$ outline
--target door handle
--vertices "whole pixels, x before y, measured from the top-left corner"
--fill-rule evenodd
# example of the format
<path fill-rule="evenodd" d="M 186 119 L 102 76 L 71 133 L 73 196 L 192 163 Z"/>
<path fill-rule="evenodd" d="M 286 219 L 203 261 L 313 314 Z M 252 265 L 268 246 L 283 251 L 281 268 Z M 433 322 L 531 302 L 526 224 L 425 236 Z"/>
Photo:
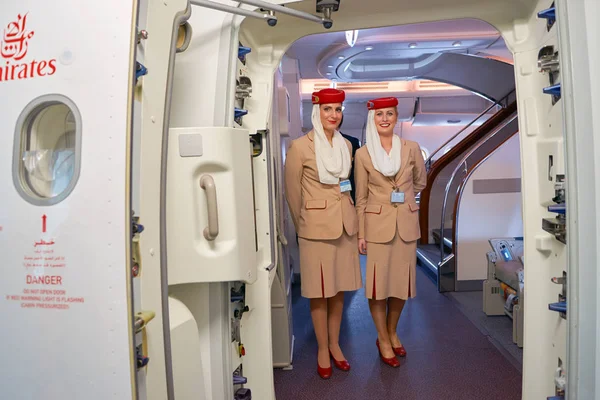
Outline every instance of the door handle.
<path fill-rule="evenodd" d="M 203 232 L 205 238 L 210 241 L 214 241 L 219 234 L 218 211 L 216 188 L 214 180 L 211 175 L 203 175 L 200 180 L 200 187 L 205 190 L 207 198 L 208 220 L 208 225 Z"/>

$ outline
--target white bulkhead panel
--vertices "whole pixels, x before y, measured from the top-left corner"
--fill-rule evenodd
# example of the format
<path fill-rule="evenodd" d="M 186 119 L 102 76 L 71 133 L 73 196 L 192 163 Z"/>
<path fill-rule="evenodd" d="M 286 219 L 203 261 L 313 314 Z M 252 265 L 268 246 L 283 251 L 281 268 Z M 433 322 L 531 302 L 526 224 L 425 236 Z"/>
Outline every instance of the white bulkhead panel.
<path fill-rule="evenodd" d="M 256 264 L 255 259 L 257 250 L 254 217 L 253 185 L 250 142 L 247 130 L 222 127 L 204 128 L 174 128 L 170 130 L 169 143 L 167 190 L 167 238 L 169 250 L 169 285 L 188 283 L 240 281 L 251 283 L 256 279 Z"/>
<path fill-rule="evenodd" d="M 172 344 L 171 352 L 174 366 L 174 393 L 176 399 L 203 399 L 206 392 L 205 384 L 205 378 L 202 373 L 203 369 L 202 363 L 205 362 L 201 349 L 202 345 L 200 336 L 198 334 L 198 327 L 197 322 L 193 315 L 183 302 L 174 298 L 169 298 L 169 304 Z M 195 354 L 196 356 L 190 358 L 190 354 Z"/>
<path fill-rule="evenodd" d="M 136 87 L 141 109 L 137 122 L 139 126 L 139 149 L 134 146 L 134 153 L 139 153 L 139 173 L 133 173 L 133 184 L 139 188 L 139 210 L 135 209 L 146 229 L 140 239 L 140 251 L 142 258 L 141 272 L 139 276 L 142 309 L 156 310 L 155 319 L 146 327 L 147 355 L 151 359 L 140 379 L 140 386 L 145 386 L 148 400 L 174 399 L 171 345 L 167 272 L 168 268 L 165 244 L 166 228 L 163 201 L 163 168 L 167 161 L 163 159 L 163 138 L 168 134 L 171 91 L 176 50 L 178 42 L 180 27 L 189 17 L 191 11 L 187 0 L 141 0 L 139 29 L 145 29 L 148 33 L 148 39 L 139 41 L 137 59 L 148 69 L 148 74 L 142 77 Z"/>
<path fill-rule="evenodd" d="M 543 218 L 552 217 L 546 208 L 553 203 L 552 198 L 556 196 L 555 185 L 560 175 L 564 175 L 564 158 L 561 102 L 553 104 L 551 96 L 543 92 L 550 84 L 548 74 L 541 71 L 537 66 L 540 49 L 556 43 L 557 24 L 548 29 L 546 20 L 536 15 L 550 6 L 551 1 L 540 1 L 531 17 L 528 25 L 533 44 L 529 49 L 521 45 L 514 53 L 516 78 L 518 93 L 519 119 L 523 177 L 522 192 L 524 201 L 523 205 L 524 265 L 524 313 L 523 399 L 554 395 L 557 389 L 554 377 L 560 367 L 564 374 L 566 336 L 565 335 L 566 321 L 556 312 L 549 310 L 549 305 L 558 302 L 561 286 L 552 282 L 552 278 L 561 277 L 567 269 L 566 256 L 566 246 L 543 229 Z M 568 50 L 555 48 L 559 52 Z"/>
<path fill-rule="evenodd" d="M 131 293 L 131 215 L 128 185 L 132 103 L 134 80 L 133 52 L 137 1 L 116 0 L 89 2 L 67 0 L 41 1 L 24 0 L 0 2 L 0 236 L 1 265 L 3 272 L 0 282 L 0 355 L 0 385 L 3 399 L 136 399 Z"/>

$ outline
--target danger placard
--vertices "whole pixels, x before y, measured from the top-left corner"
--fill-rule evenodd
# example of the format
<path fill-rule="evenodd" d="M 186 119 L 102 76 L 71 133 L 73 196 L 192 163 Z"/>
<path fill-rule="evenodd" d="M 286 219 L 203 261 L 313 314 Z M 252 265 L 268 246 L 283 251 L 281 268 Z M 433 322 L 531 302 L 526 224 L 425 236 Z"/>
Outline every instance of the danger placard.
<path fill-rule="evenodd" d="M 21 308 L 38 309 L 48 309 L 67 310 L 75 304 L 83 304 L 85 301 L 84 297 L 72 296 L 62 287 L 65 283 L 64 272 L 68 267 L 66 257 L 56 253 L 54 248 L 56 244 L 54 240 L 40 240 L 35 242 L 31 253 L 24 256 L 22 266 L 24 272 L 23 277 L 23 288 L 21 293 L 10 293 L 5 295 L 5 300 L 18 304 Z M 44 222 L 43 231 L 46 227 L 45 222 L 46 218 L 44 215 Z"/>

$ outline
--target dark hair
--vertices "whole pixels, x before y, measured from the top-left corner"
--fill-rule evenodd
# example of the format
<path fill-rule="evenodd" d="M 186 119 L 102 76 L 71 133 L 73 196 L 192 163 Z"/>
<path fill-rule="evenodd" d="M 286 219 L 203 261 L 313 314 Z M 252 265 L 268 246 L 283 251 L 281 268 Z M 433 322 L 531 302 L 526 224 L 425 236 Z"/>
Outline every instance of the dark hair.
<path fill-rule="evenodd" d="M 341 127 L 343 123 L 344 117 L 342 112 L 342 117 L 339 124 L 337 129 L 339 130 Z"/>

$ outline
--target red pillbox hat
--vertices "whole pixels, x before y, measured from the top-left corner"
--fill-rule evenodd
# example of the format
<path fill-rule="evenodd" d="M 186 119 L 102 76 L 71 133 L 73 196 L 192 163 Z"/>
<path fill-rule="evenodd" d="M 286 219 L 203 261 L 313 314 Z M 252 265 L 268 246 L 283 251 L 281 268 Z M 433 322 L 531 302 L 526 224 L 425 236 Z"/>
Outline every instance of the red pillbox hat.
<path fill-rule="evenodd" d="M 317 92 L 312 92 L 312 104 L 323 104 L 338 103 L 342 103 L 345 99 L 345 92 L 341 90 L 331 88 L 327 88 L 321 90 Z"/>
<path fill-rule="evenodd" d="M 370 100 L 367 103 L 367 108 L 370 110 L 380 109 L 385 108 L 395 107 L 399 104 L 397 98 L 393 97 L 388 97 L 386 98 L 381 98 Z"/>

